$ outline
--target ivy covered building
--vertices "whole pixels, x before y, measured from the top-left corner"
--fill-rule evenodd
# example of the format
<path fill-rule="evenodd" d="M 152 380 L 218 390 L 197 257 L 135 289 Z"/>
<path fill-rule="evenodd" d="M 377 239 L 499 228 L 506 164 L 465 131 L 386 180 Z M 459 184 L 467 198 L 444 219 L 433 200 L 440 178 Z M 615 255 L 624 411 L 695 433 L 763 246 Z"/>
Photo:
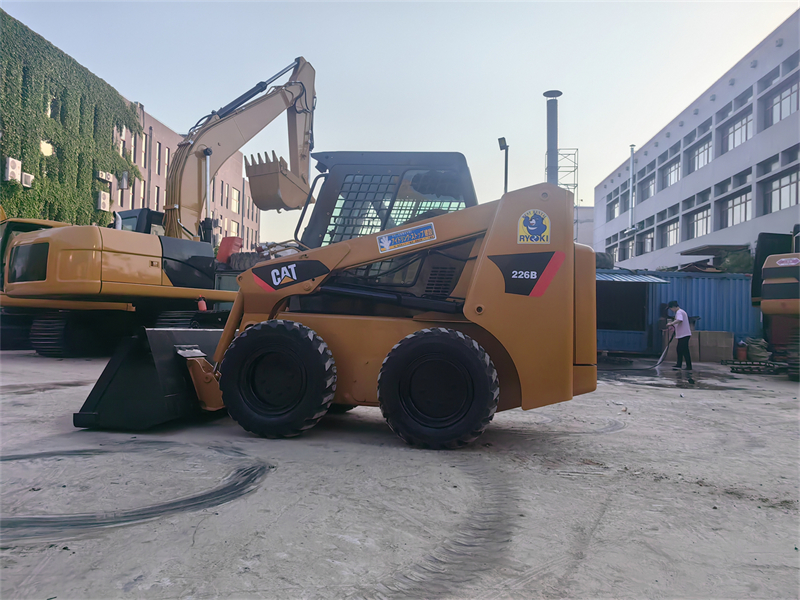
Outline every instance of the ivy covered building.
<path fill-rule="evenodd" d="M 0 159 L 3 173 L 0 182 L 0 204 L 10 217 L 43 218 L 79 224 L 105 224 L 111 221 L 111 212 L 144 207 L 164 211 L 167 169 L 182 136 L 147 113 L 142 105 L 125 99 L 111 86 L 39 35 L 0 9 Z M 243 155 L 239 151 L 222 166 L 215 179 L 212 212 L 220 225 L 217 234 L 242 236 L 246 250 L 258 243 L 259 212 L 252 202 L 247 180 L 243 176 Z M 21 162 L 18 177 L 9 179 L 6 169 L 8 158 Z M 103 193 L 108 194 L 108 210 L 99 210 Z"/>

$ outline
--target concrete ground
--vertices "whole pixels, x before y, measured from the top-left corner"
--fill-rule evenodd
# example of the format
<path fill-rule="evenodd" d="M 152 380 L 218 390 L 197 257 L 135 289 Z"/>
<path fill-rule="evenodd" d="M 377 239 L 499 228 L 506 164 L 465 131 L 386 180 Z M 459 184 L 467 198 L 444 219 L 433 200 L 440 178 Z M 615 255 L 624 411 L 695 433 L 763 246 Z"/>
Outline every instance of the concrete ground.
<path fill-rule="evenodd" d="M 378 409 L 361 408 L 325 419 L 301 438 L 268 441 L 250 436 L 228 418 L 200 424 L 165 427 L 139 434 L 74 430 L 70 415 L 79 409 L 105 364 L 102 360 L 52 360 L 24 352 L 0 353 L 0 436 L 2 508 L 0 595 L 4 598 L 590 598 L 798 598 L 800 563 L 798 524 L 798 387 L 783 376 L 735 376 L 716 365 L 698 365 L 693 375 L 671 371 L 604 371 L 595 393 L 543 409 L 500 413 L 477 443 L 461 451 L 426 451 L 407 447 L 386 427 Z"/>

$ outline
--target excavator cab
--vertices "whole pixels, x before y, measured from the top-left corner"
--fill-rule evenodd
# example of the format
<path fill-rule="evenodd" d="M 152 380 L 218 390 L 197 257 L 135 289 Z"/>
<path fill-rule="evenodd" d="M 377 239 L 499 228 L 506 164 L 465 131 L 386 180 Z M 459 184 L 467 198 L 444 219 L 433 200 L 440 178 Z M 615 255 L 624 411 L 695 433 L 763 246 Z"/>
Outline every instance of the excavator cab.
<path fill-rule="evenodd" d="M 141 208 L 118 212 L 117 214 L 121 219 L 121 230 L 158 235 L 164 236 L 164 213 L 147 208 Z M 114 223 L 108 226 L 113 227 Z"/>

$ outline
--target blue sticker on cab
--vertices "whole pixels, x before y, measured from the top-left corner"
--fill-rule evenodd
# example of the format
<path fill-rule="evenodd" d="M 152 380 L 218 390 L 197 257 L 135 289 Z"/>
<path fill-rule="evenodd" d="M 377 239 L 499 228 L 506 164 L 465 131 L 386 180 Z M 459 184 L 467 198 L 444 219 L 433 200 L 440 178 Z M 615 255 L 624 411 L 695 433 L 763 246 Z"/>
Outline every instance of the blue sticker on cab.
<path fill-rule="evenodd" d="M 379 252 L 383 253 L 403 248 L 430 241 L 436 240 L 435 228 L 432 222 L 422 225 L 403 230 L 382 235 L 377 237 Z"/>

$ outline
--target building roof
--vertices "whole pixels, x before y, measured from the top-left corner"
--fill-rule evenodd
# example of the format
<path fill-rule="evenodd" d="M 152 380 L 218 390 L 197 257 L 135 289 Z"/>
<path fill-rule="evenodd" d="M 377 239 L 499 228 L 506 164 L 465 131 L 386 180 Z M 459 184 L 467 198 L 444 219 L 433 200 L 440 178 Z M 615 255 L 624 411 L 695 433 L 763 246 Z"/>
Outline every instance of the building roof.
<path fill-rule="evenodd" d="M 637 273 L 632 271 L 615 269 L 597 269 L 596 274 L 596 281 L 624 282 L 629 283 L 655 283 L 664 284 L 669 282 L 658 277 L 651 275 Z"/>
<path fill-rule="evenodd" d="M 715 245 L 703 245 L 688 249 L 680 252 L 680 255 L 689 256 L 713 256 L 718 257 L 726 255 L 727 253 L 741 251 L 749 249 L 749 244 L 717 244 Z"/>

